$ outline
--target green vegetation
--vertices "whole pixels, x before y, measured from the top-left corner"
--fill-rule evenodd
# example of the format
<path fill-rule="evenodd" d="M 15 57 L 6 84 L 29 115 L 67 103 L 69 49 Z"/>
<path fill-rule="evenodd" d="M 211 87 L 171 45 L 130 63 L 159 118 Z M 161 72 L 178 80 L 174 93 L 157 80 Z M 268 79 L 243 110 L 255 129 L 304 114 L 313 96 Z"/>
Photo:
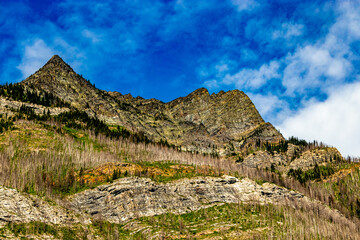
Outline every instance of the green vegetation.
<path fill-rule="evenodd" d="M 267 151 L 273 155 L 275 151 L 276 152 L 280 153 L 282 152 L 286 152 L 288 148 L 288 142 L 286 141 L 281 141 L 277 144 L 269 144 L 267 141 L 263 146 L 263 148 Z"/>
<path fill-rule="evenodd" d="M 70 107 L 70 104 L 67 103 L 55 96 L 51 93 L 44 91 L 31 91 L 25 88 L 23 85 L 19 84 L 7 84 L 3 85 L 0 85 L 0 96 L 11 98 L 12 100 L 24 102 L 37 104 L 49 107 L 51 106 L 54 107 Z"/>
<path fill-rule="evenodd" d="M 284 215 L 279 211 L 275 211 L 272 205 L 263 206 L 259 205 L 245 204 L 227 204 L 206 208 L 181 215 L 177 215 L 169 213 L 159 216 L 140 218 L 139 220 L 143 223 L 152 227 L 155 231 L 163 230 L 167 236 L 175 235 L 194 236 L 209 229 L 210 236 L 223 235 L 232 231 L 250 231 L 256 229 L 262 229 L 270 225 L 272 229 L 277 231 L 281 228 L 279 222 L 284 222 Z M 266 230 L 260 234 L 266 235 Z M 270 214 L 265 218 L 265 214 Z M 224 228 L 223 226 L 229 226 Z"/>
<path fill-rule="evenodd" d="M 315 167 L 306 171 L 302 171 L 301 169 L 293 170 L 295 169 L 290 169 L 287 175 L 296 179 L 302 184 L 305 184 L 307 181 L 312 180 L 319 180 L 323 178 L 325 178 L 335 173 L 335 169 L 330 165 L 324 166 L 318 166 L 318 164 L 315 164 Z"/>
<path fill-rule="evenodd" d="M 255 143 L 255 150 L 251 148 L 247 150 L 247 154 L 251 154 L 252 153 L 256 150 L 263 150 L 269 152 L 272 156 L 275 152 L 278 153 L 286 153 L 288 149 L 289 144 L 292 144 L 297 146 L 301 148 L 295 150 L 295 155 L 293 160 L 298 157 L 299 157 L 300 153 L 306 150 L 317 148 L 321 148 L 328 147 L 328 146 L 321 142 L 320 143 L 316 141 L 310 142 L 305 141 L 307 140 L 300 139 L 293 136 L 286 140 L 283 140 L 277 143 L 261 142 L 259 138 Z"/>
<path fill-rule="evenodd" d="M 159 161 L 149 162 L 142 161 L 135 163 L 140 166 L 145 170 L 140 172 L 139 176 L 145 176 L 150 178 L 154 181 L 159 182 L 168 182 L 184 178 L 190 178 L 198 176 L 220 176 L 224 173 L 221 171 L 216 171 L 215 169 L 207 167 L 196 167 L 191 165 L 181 164 L 177 164 L 170 162 L 163 162 Z M 159 169 L 163 172 L 160 174 L 154 174 L 151 170 L 153 169 Z"/>
<path fill-rule="evenodd" d="M 62 226 L 48 224 L 41 222 L 17 223 L 8 223 L 2 228 L 0 228 L 0 236 L 10 233 L 16 237 L 20 237 L 20 239 L 29 239 L 25 236 L 31 235 L 40 236 L 51 236 L 57 239 L 70 240 L 87 239 L 87 236 L 83 234 L 86 233 L 81 226 L 64 227 Z M 33 238 L 28 238 L 31 239 Z"/>
<path fill-rule="evenodd" d="M 240 202 L 237 204 L 226 204 L 218 205 L 179 215 L 171 213 L 147 217 L 142 217 L 124 224 L 115 224 L 99 220 L 93 223 L 92 227 L 96 229 L 97 233 L 106 239 L 200 239 L 235 239 L 240 236 L 244 239 L 337 239 L 343 237 L 353 237 L 346 227 L 339 226 L 332 221 L 328 221 L 322 216 L 317 215 L 313 212 L 308 212 L 307 208 L 299 205 L 299 209 L 295 209 L 289 206 L 278 206 L 270 204 L 261 205 L 256 203 L 246 204 Z"/>
<path fill-rule="evenodd" d="M 305 140 L 297 138 L 298 137 L 291 136 L 290 138 L 286 140 L 286 142 L 292 144 L 305 147 L 311 144 L 309 143 Z"/>
<path fill-rule="evenodd" d="M 35 113 L 34 109 L 28 106 L 22 105 L 19 110 L 12 109 L 17 113 L 13 118 L 14 120 L 19 119 L 34 120 L 38 122 L 55 121 L 64 125 L 67 129 L 88 130 L 94 131 L 95 135 L 102 134 L 112 139 L 127 138 L 136 143 L 143 142 L 147 144 L 151 142 L 147 136 L 142 132 L 131 132 L 124 128 L 120 126 L 116 126 L 115 128 L 110 127 L 103 121 L 98 119 L 96 116 L 94 117 L 89 116 L 86 112 L 74 109 L 66 112 L 61 113 L 55 116 L 53 116 L 48 112 L 41 115 Z M 167 145 L 162 142 L 158 144 L 168 146 Z M 61 128 L 57 130 L 61 133 Z"/>
<path fill-rule="evenodd" d="M 323 182 L 318 182 L 313 184 L 312 188 L 320 189 L 328 195 L 328 204 L 333 206 L 340 210 L 346 214 L 350 217 L 355 217 L 360 218 L 360 194 L 359 190 L 360 182 L 360 170 L 358 164 L 355 164 L 349 168 L 346 168 L 340 171 L 337 176 L 329 181 Z M 340 174 L 343 173 L 343 175 Z"/>
<path fill-rule="evenodd" d="M 55 193 L 59 195 L 69 195 L 86 189 L 93 188 L 101 184 L 110 183 L 119 178 L 135 176 L 140 177 L 146 177 L 151 179 L 156 182 L 168 182 L 184 178 L 190 178 L 198 176 L 221 176 L 223 173 L 208 167 L 201 167 L 195 168 L 194 166 L 183 164 L 177 164 L 169 162 L 153 161 L 155 162 L 140 161 L 135 163 L 127 161 L 125 164 L 119 165 L 111 163 L 91 169 L 85 170 L 81 168 L 79 171 L 68 170 L 67 172 L 62 174 L 58 181 L 51 174 L 44 177 L 44 178 L 53 183 L 52 188 Z M 27 193 L 32 190 L 32 188 L 26 188 Z"/>
<path fill-rule="evenodd" d="M 244 161 L 244 157 L 240 155 L 238 156 L 237 157 L 237 158 L 235 162 L 240 163 Z"/>
<path fill-rule="evenodd" d="M 134 176 L 147 177 L 159 182 L 165 182 L 187 177 L 211 175 L 219 175 L 221 171 L 214 171 L 208 167 L 204 168 L 177 164 L 174 161 L 185 157 L 189 159 L 206 157 L 179 152 L 177 149 L 160 147 L 156 144 L 141 141 L 135 134 L 128 137 L 121 137 L 126 130 L 121 127 L 108 126 L 98 119 L 90 117 L 86 114 L 78 111 L 74 111 L 56 116 L 52 116 L 49 114 L 37 115 L 32 108 L 22 106 L 8 122 L 3 124 L 9 126 L 1 137 L 0 146 L 0 163 L 3 167 L 0 173 L 0 184 L 9 187 L 15 187 L 28 193 L 46 196 L 50 199 L 75 193 L 105 183 L 113 181 L 121 177 Z M 120 163 L 125 162 L 135 165 L 135 170 L 120 168 L 112 168 L 110 172 L 96 172 L 98 167 L 106 163 Z M 159 162 L 160 159 L 173 161 L 171 163 Z M 140 143 L 135 143 L 134 138 L 138 139 Z"/>
<path fill-rule="evenodd" d="M 93 221 L 92 226 L 96 231 L 99 235 L 106 239 L 110 240 L 123 239 L 142 239 L 139 237 L 131 237 L 132 233 L 131 231 L 124 228 L 124 225 L 118 224 L 110 223 L 106 221 L 102 221 L 96 220 L 98 221 Z"/>
<path fill-rule="evenodd" d="M 14 129 L 13 128 L 14 122 L 10 119 L 6 119 L 6 120 L 1 117 L 3 116 L 0 116 L 1 120 L 0 121 L 0 133 L 3 133 L 5 131 Z"/>

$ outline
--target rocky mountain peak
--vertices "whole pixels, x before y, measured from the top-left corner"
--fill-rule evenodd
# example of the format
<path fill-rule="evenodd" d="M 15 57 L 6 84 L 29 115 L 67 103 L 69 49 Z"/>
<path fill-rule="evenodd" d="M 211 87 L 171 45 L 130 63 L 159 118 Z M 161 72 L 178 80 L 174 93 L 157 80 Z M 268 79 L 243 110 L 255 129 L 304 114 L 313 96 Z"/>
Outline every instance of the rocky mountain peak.
<path fill-rule="evenodd" d="M 23 81 L 22 84 L 30 86 L 52 92 L 58 85 L 60 86 L 65 84 L 68 85 L 76 85 L 81 82 L 82 84 L 87 81 L 79 75 L 60 57 L 58 55 L 54 55 L 45 65 L 32 75 Z"/>
<path fill-rule="evenodd" d="M 100 91 L 93 86 L 89 81 L 85 79 L 74 71 L 63 59 L 57 55 L 54 55 L 45 65 L 32 75 L 20 83 L 34 90 L 40 90 L 49 92 L 69 103 L 75 107 L 81 109 L 86 106 L 90 99 L 94 99 L 94 96 L 98 97 Z"/>
<path fill-rule="evenodd" d="M 58 55 L 54 55 L 39 71 L 44 70 L 55 70 L 53 69 L 61 70 L 68 73 L 71 72 L 75 73 L 73 69 L 59 56 Z"/>

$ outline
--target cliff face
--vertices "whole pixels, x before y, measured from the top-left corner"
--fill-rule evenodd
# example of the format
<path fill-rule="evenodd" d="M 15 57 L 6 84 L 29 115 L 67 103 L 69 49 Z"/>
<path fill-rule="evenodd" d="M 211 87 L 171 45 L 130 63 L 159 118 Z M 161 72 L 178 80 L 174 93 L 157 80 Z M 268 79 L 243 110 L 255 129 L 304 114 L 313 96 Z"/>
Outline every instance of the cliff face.
<path fill-rule="evenodd" d="M 167 103 L 154 99 L 133 98 L 130 94 L 125 95 L 115 92 L 108 92 L 97 89 L 89 82 L 74 72 L 72 68 L 59 57 L 55 55 L 38 71 L 21 83 L 33 90 L 43 90 L 51 93 L 69 103 L 77 109 L 82 110 L 105 121 L 109 124 L 120 125 L 132 131 L 142 132 L 155 141 L 165 140 L 171 144 L 181 146 L 183 150 L 224 155 L 243 151 L 245 147 L 259 140 L 271 142 L 277 142 L 283 139 L 282 135 L 269 123 L 265 123 L 249 98 L 243 92 L 236 90 L 210 95 L 206 89 L 202 88 L 191 93 L 187 96 L 179 98 Z"/>

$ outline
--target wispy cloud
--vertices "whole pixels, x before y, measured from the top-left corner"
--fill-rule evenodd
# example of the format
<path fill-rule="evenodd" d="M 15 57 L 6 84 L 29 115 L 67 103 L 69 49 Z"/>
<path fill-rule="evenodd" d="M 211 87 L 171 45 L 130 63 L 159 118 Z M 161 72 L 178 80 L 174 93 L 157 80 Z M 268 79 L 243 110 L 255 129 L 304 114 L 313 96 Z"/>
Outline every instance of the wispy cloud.
<path fill-rule="evenodd" d="M 22 75 L 23 79 L 24 79 L 34 73 L 41 67 L 46 63 L 46 61 L 54 55 L 54 53 L 52 49 L 47 46 L 45 42 L 41 39 L 37 39 L 28 45 L 26 44 L 24 48 L 24 55 L 23 55 L 21 63 L 17 67 L 22 73 Z"/>
<path fill-rule="evenodd" d="M 277 39 L 281 39 L 289 40 L 293 38 L 293 37 L 297 37 L 302 35 L 304 30 L 304 25 L 300 24 L 283 23 L 281 26 L 281 28 L 273 31 L 272 34 L 272 38 L 276 40 Z"/>
<path fill-rule="evenodd" d="M 251 10 L 259 6 L 260 5 L 257 1 L 253 0 L 231 0 L 232 3 L 236 8 L 239 12 L 249 10 Z"/>

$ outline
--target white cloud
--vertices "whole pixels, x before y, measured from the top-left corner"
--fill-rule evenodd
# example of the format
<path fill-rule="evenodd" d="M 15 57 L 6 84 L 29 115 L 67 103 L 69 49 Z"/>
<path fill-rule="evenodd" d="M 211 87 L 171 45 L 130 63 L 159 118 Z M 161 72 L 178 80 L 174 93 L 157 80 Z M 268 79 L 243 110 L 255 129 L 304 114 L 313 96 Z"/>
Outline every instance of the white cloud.
<path fill-rule="evenodd" d="M 209 89 L 212 90 L 218 89 L 219 87 L 218 83 L 217 81 L 213 79 L 214 80 L 209 80 L 204 82 L 204 86 Z"/>
<path fill-rule="evenodd" d="M 279 127 L 286 137 L 295 136 L 311 141 L 312 140 L 318 140 L 337 147 L 343 155 L 360 156 L 360 92 L 360 84 L 358 81 L 357 83 L 349 84 L 340 88 L 333 88 L 329 93 L 329 97 L 326 101 L 313 103 L 309 104 L 295 115 L 285 120 Z"/>
<path fill-rule="evenodd" d="M 291 39 L 291 38 L 300 36 L 303 34 L 304 26 L 305 25 L 299 24 L 283 23 L 280 29 L 273 31 L 272 36 L 273 39 L 276 39 L 283 38 L 287 40 Z"/>
<path fill-rule="evenodd" d="M 330 28 L 326 36 L 313 44 L 308 44 L 298 48 L 294 53 L 290 54 L 285 58 L 284 62 L 286 66 L 284 73 L 282 84 L 287 89 L 286 93 L 291 96 L 294 92 L 303 93 L 308 89 L 317 88 L 325 90 L 333 85 L 341 85 L 352 72 L 353 67 L 352 62 L 357 54 L 352 52 L 350 46 L 355 42 L 360 40 L 360 6 L 351 1 L 339 1 L 337 8 L 337 17 L 335 22 Z"/>
<path fill-rule="evenodd" d="M 259 94 L 248 93 L 248 95 L 253 102 L 260 114 L 264 119 L 266 121 L 268 121 L 272 123 L 272 124 L 276 124 L 281 122 L 288 117 L 290 113 L 289 104 L 285 101 L 281 99 L 277 96 L 270 93 L 265 94 L 267 95 Z"/>
<path fill-rule="evenodd" d="M 229 68 L 227 64 L 223 63 L 223 64 L 216 65 L 215 68 L 219 73 L 221 73 L 229 70 Z"/>
<path fill-rule="evenodd" d="M 223 78 L 222 83 L 227 85 L 234 84 L 237 88 L 241 89 L 245 88 L 252 89 L 258 89 L 263 86 L 271 79 L 280 77 L 278 72 L 280 65 L 277 61 L 273 61 L 268 64 L 264 64 L 258 69 L 252 69 L 246 68 L 233 75 L 228 74 Z"/>
<path fill-rule="evenodd" d="M 90 39 L 92 43 L 96 43 L 100 42 L 101 38 L 99 35 L 92 31 L 88 29 L 84 29 L 82 32 L 82 35 L 86 38 Z"/>
<path fill-rule="evenodd" d="M 231 0 L 232 4 L 236 7 L 239 12 L 247 10 L 251 10 L 259 6 L 259 4 L 254 0 Z"/>
<path fill-rule="evenodd" d="M 49 60 L 54 54 L 53 50 L 41 39 L 36 39 L 32 44 L 28 45 L 25 46 L 24 52 L 23 54 L 21 63 L 17 67 L 22 73 L 22 77 L 25 78 L 31 75 L 32 74 L 45 64 L 47 60 Z"/>
<path fill-rule="evenodd" d="M 296 92 L 302 93 L 307 90 L 305 89 L 322 87 L 324 89 L 334 84 L 341 84 L 352 68 L 351 62 L 345 58 L 345 53 L 339 53 L 335 51 L 331 51 L 331 49 L 323 45 L 307 45 L 306 47 L 300 48 L 293 54 L 286 57 L 285 62 L 286 66 L 284 70 L 282 84 L 287 89 L 286 93 L 290 95 Z"/>
<path fill-rule="evenodd" d="M 343 36 L 345 40 L 349 41 L 360 38 L 360 15 L 359 13 L 360 9 L 360 5 L 358 1 L 354 1 L 345 0 L 341 1 L 338 1 L 337 8 L 339 12 L 339 15 L 335 24 L 332 26 L 331 31 L 332 34 L 341 35 Z"/>

